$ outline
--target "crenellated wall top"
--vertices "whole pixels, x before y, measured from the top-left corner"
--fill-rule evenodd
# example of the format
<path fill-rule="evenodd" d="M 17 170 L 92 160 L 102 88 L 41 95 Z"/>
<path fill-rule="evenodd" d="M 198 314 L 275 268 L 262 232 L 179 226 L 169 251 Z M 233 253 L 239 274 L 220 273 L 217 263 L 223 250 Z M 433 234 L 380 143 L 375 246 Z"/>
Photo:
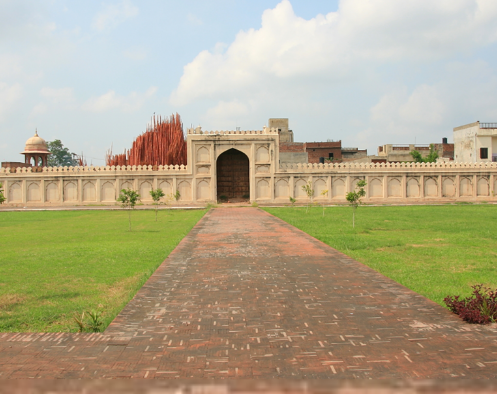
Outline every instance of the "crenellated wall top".
<path fill-rule="evenodd" d="M 388 171 L 393 170 L 407 171 L 412 170 L 416 171 L 421 170 L 481 170 L 497 170 L 497 162 L 458 163 L 454 162 L 428 163 L 404 162 L 394 162 L 390 163 L 324 163 L 296 163 L 280 164 L 280 171 L 316 170 L 323 171 L 342 171 L 347 172 L 352 170 L 365 171 L 379 171 L 384 170 Z"/>
<path fill-rule="evenodd" d="M 187 172 L 187 166 L 183 165 L 157 166 L 142 166 L 87 166 L 83 167 L 79 166 L 72 167 L 44 167 L 39 171 L 33 171 L 34 167 L 17 167 L 15 172 L 12 172 L 12 174 L 33 174 L 41 175 L 48 174 L 46 175 L 63 174 L 95 174 L 116 173 L 139 172 L 158 172 L 156 171 L 179 173 Z M 0 174 L 11 174 L 11 172 L 9 168 L 0 168 Z"/>
<path fill-rule="evenodd" d="M 188 135 L 279 135 L 278 129 L 265 127 L 261 130 L 240 130 L 218 131 L 202 131 L 200 127 L 195 128 L 190 128 L 186 131 Z"/>

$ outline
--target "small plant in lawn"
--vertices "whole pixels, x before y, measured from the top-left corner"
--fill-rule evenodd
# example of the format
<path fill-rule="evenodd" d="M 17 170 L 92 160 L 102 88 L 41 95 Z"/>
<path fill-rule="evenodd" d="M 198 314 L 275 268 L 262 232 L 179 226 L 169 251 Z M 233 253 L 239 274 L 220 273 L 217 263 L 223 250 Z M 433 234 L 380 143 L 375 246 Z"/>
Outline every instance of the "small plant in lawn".
<path fill-rule="evenodd" d="M 294 205 L 296 201 L 296 199 L 292 197 L 289 197 L 290 202 L 292 207 L 294 207 Z"/>
<path fill-rule="evenodd" d="M 497 320 L 497 290 L 492 290 L 483 286 L 482 284 L 472 286 L 473 291 L 471 296 L 464 299 L 460 299 L 460 296 L 449 296 L 444 299 L 444 302 L 451 311 L 456 314 L 469 323 L 480 324 L 495 323 Z"/>
<path fill-rule="evenodd" d="M 309 202 L 306 209 L 306 214 L 308 211 L 310 206 L 313 202 L 313 199 L 314 191 L 312 188 L 312 183 L 313 182 L 309 181 L 304 185 L 303 184 L 302 189 L 306 194 L 309 199 Z"/>
<path fill-rule="evenodd" d="M 121 203 L 122 208 L 128 210 L 129 224 L 129 231 L 131 231 L 131 209 L 132 211 L 140 198 L 140 195 L 134 190 L 127 188 L 129 189 L 122 189 L 118 198 L 117 201 Z"/>
<path fill-rule="evenodd" d="M 328 189 L 324 190 L 319 194 L 324 197 L 327 196 L 328 192 Z M 322 215 L 323 213 L 323 217 L 324 217 L 325 205 L 324 207 L 324 202 L 323 200 L 322 206 L 323 210 Z"/>
<path fill-rule="evenodd" d="M 364 180 L 359 180 L 357 183 L 356 187 L 357 191 L 353 191 L 346 194 L 346 200 L 349 202 L 353 209 L 353 228 L 355 228 L 355 212 L 358 206 L 362 203 L 361 199 L 366 195 L 364 188 L 366 185 L 366 181 Z"/>
<path fill-rule="evenodd" d="M 5 203 L 6 197 L 4 196 L 3 187 L 2 189 L 2 185 L 0 182 L 0 203 L 1 205 L 4 201 Z"/>
<path fill-rule="evenodd" d="M 92 310 L 90 311 L 82 312 L 81 315 L 75 313 L 74 319 L 78 327 L 78 332 L 101 332 L 103 324 L 102 317 L 102 311 Z"/>
<path fill-rule="evenodd" d="M 157 221 L 158 209 L 159 205 L 163 202 L 160 201 L 165 195 L 162 189 L 160 188 L 159 188 L 155 190 L 153 188 L 150 192 L 150 194 L 154 202 L 155 208 L 155 221 Z"/>

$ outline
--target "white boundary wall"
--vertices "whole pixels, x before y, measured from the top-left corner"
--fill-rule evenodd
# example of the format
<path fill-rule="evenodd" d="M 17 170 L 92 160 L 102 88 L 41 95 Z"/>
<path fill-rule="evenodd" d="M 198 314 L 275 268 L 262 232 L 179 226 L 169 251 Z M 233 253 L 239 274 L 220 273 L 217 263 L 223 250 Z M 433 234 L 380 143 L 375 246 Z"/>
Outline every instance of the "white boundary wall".
<path fill-rule="evenodd" d="M 365 202 L 384 203 L 398 203 L 444 201 L 497 201 L 497 163 L 487 162 L 483 163 L 399 163 L 287 164 L 279 165 L 279 135 L 277 130 L 266 128 L 260 131 L 239 131 L 203 132 L 199 128 L 187 130 L 188 165 L 184 166 L 82 167 L 59 167 L 43 168 L 41 172 L 33 172 L 33 168 L 18 168 L 14 174 L 8 169 L 0 168 L 0 179 L 7 197 L 6 206 L 114 205 L 121 189 L 128 188 L 138 190 L 144 204 L 153 203 L 148 191 L 161 187 L 168 196 L 179 190 L 181 203 L 203 204 L 217 200 L 216 179 L 216 159 L 224 152 L 233 148 L 245 153 L 249 159 L 250 189 L 250 200 L 263 203 L 289 203 L 289 196 L 304 202 L 307 198 L 301 187 L 307 182 L 312 182 L 316 200 L 331 203 L 345 202 L 345 194 L 353 189 L 358 180 L 365 179 L 367 183 Z M 329 191 L 322 195 L 323 190 Z"/>

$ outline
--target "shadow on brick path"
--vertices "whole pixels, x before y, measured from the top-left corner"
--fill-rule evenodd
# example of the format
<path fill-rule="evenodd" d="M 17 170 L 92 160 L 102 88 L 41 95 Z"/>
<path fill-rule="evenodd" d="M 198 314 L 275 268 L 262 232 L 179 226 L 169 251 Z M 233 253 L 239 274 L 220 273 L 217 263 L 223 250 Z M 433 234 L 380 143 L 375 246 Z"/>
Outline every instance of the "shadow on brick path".
<path fill-rule="evenodd" d="M 370 378 L 411 379 L 470 378 L 497 378 L 497 326 L 469 326 L 447 310 L 374 271 L 267 213 L 255 208 L 221 208 L 209 211 L 155 272 L 103 334 L 35 333 L 0 333 L 0 378 L 135 378 L 184 379 L 199 378 L 289 378 L 293 379 Z"/>

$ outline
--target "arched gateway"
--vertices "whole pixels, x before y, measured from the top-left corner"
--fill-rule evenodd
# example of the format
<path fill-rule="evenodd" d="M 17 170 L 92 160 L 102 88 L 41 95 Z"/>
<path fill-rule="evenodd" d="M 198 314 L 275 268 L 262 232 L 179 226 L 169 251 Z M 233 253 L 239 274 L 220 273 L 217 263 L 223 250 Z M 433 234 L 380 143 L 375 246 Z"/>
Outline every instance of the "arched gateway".
<path fill-rule="evenodd" d="M 228 199 L 249 199 L 250 195 L 249 168 L 249 160 L 247 156 L 238 150 L 232 148 L 221 154 L 217 160 L 217 199 L 227 198 Z"/>

